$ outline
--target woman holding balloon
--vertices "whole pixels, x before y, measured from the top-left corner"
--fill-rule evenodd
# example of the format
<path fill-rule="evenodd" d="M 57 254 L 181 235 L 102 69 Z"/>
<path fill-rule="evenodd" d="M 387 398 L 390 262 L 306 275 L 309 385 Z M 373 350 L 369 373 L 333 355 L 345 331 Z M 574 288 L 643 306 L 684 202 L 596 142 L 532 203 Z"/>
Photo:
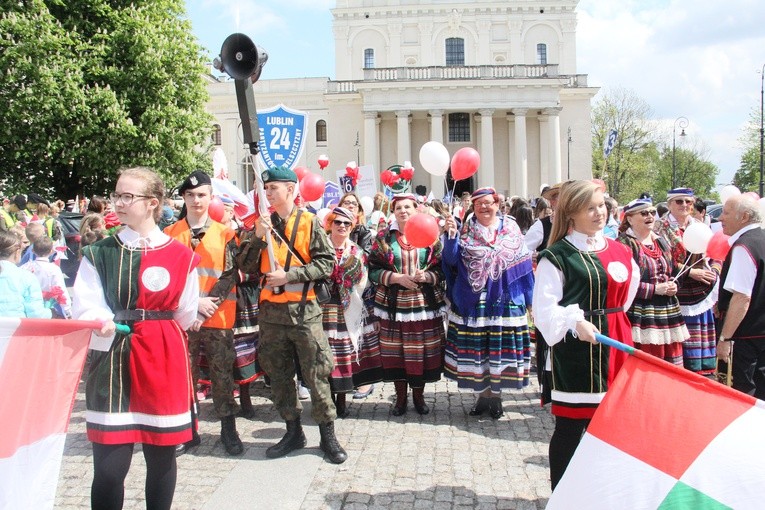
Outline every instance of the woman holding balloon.
<path fill-rule="evenodd" d="M 482 188 L 472 193 L 472 203 L 475 213 L 464 225 L 461 235 L 457 235 L 457 224 L 454 216 L 447 216 L 445 228 L 447 233 L 444 243 L 443 264 L 448 282 L 447 290 L 451 303 L 445 360 L 445 376 L 458 382 L 459 387 L 473 390 L 479 397 L 469 415 L 478 416 L 488 411 L 493 419 L 497 419 L 503 414 L 501 396 L 502 389 L 521 389 L 529 383 L 530 340 L 526 306 L 531 304 L 534 282 L 531 255 L 525 244 L 520 228 L 510 216 L 497 214 L 500 205 L 498 196 L 494 188 Z"/>
<path fill-rule="evenodd" d="M 716 336 L 713 309 L 718 297 L 718 279 L 721 268 L 720 261 L 709 259 L 704 255 L 703 250 L 686 250 L 686 243 L 695 239 L 684 240 L 684 235 L 689 226 L 697 222 L 691 215 L 695 201 L 694 190 L 687 188 L 676 188 L 667 193 L 668 213 L 655 224 L 654 230 L 669 244 L 674 262 L 679 270 L 676 279 L 678 288 L 677 295 L 690 338 L 683 343 L 683 363 L 686 368 L 702 375 L 712 375 L 716 369 Z"/>
<path fill-rule="evenodd" d="M 410 193 L 392 197 L 394 220 L 390 226 L 380 231 L 373 243 L 369 260 L 370 278 L 377 286 L 373 311 L 380 320 L 380 344 L 384 381 L 394 381 L 396 392 L 396 402 L 391 412 L 396 417 L 407 411 L 407 387 L 411 386 L 415 409 L 420 414 L 427 414 L 429 409 L 424 400 L 424 385 L 429 382 L 437 382 L 441 377 L 443 357 L 443 345 L 445 334 L 443 316 L 445 305 L 442 287 L 443 275 L 441 268 L 441 246 L 437 221 L 431 215 L 418 213 L 416 197 Z"/>

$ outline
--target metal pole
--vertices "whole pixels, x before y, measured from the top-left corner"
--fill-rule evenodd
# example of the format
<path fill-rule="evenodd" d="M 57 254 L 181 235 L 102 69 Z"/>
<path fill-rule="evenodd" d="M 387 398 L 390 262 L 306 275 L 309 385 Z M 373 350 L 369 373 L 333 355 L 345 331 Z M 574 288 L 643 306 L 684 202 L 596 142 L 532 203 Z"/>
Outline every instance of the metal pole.
<path fill-rule="evenodd" d="M 675 128 L 673 125 L 673 132 L 672 155 L 672 168 L 671 185 L 671 189 L 676 189 L 676 169 L 675 146 L 676 142 L 675 135 Z"/>
<path fill-rule="evenodd" d="M 676 129 L 678 126 L 681 127 L 681 131 L 680 136 L 683 137 L 686 135 L 684 129 L 688 126 L 689 122 L 687 118 L 682 116 L 675 119 L 673 126 L 672 160 L 672 189 L 676 188 L 677 184 L 676 173 Z"/>
<path fill-rule="evenodd" d="M 763 144 L 765 136 L 765 130 L 763 124 L 763 101 L 765 94 L 765 64 L 763 64 L 761 72 L 761 102 L 760 137 L 760 151 L 759 168 L 760 172 L 759 191 L 760 198 L 761 196 L 762 198 L 765 185 L 765 177 L 763 171 Z"/>
<path fill-rule="evenodd" d="M 571 127 L 569 126 L 567 130 L 568 137 L 567 140 L 567 180 L 570 180 L 570 147 L 572 142 L 571 131 Z"/>

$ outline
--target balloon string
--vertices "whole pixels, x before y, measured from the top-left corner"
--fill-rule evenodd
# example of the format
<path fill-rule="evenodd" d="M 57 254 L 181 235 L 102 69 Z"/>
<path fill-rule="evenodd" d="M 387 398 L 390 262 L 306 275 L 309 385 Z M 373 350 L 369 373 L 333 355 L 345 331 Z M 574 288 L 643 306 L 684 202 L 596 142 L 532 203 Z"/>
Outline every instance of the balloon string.
<path fill-rule="evenodd" d="M 454 192 L 455 194 L 457 180 L 454 180 L 452 189 L 451 194 L 451 198 L 450 215 L 454 216 L 453 215 L 453 211 L 456 204 L 455 203 L 455 199 Z M 448 183 L 447 183 L 446 176 L 444 176 L 445 183 L 447 184 L 447 188 L 448 190 Z"/>
<path fill-rule="evenodd" d="M 683 275 L 688 272 L 697 264 L 702 261 L 705 261 L 705 258 L 701 258 L 689 266 L 688 263 L 693 254 L 689 254 L 684 264 L 683 268 L 676 276 L 671 279 L 676 281 Z"/>

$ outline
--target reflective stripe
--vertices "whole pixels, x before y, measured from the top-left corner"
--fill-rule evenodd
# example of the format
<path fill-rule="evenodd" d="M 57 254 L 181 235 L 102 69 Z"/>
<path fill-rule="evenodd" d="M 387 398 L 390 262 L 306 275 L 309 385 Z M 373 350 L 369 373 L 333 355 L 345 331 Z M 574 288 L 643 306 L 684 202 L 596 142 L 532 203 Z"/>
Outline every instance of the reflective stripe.
<path fill-rule="evenodd" d="M 217 279 L 221 278 L 220 277 L 224 272 L 215 268 L 204 267 L 198 266 L 197 271 L 198 276 L 203 277 L 211 277 Z"/>
<path fill-rule="evenodd" d="M 304 283 L 289 283 L 284 286 L 284 290 L 291 292 L 298 292 L 302 293 L 304 289 Z M 308 286 L 309 290 L 313 289 L 314 283 L 311 281 Z"/>
<path fill-rule="evenodd" d="M 86 422 L 108 426 L 119 426 L 124 425 L 137 424 L 163 428 L 172 428 L 189 424 L 191 419 L 189 412 L 176 415 L 153 415 L 135 412 L 110 413 L 86 410 Z"/>

